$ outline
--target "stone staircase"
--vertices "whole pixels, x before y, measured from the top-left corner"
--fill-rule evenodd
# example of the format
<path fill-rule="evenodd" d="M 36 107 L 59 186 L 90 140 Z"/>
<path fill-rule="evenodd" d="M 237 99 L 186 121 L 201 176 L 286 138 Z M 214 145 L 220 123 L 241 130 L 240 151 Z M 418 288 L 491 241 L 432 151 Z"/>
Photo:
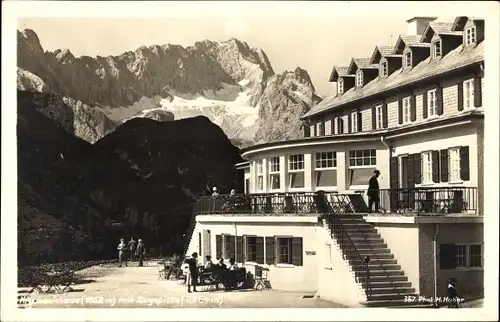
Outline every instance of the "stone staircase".
<path fill-rule="evenodd" d="M 409 304 L 407 297 L 418 297 L 414 289 L 395 258 L 378 232 L 372 225 L 366 222 L 361 214 L 330 214 L 327 216 L 336 216 L 346 231 L 361 257 L 369 256 L 370 260 L 368 264 L 370 277 L 371 295 L 362 305 L 372 307 L 416 306 L 418 301 Z M 349 259 L 348 261 L 357 281 L 368 295 L 366 285 L 367 273 L 364 267 L 364 261 L 360 258 L 355 259 Z M 334 239 L 338 239 L 333 232 L 333 220 L 328 220 L 328 227 Z M 346 249 L 341 249 L 345 256 Z"/>

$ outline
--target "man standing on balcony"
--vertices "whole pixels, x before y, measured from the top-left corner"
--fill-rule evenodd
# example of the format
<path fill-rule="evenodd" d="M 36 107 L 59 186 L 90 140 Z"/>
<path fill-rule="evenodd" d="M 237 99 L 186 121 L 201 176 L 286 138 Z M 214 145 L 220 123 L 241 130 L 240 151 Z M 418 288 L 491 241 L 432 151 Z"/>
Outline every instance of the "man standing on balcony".
<path fill-rule="evenodd" d="M 378 178 L 380 174 L 380 170 L 374 170 L 374 175 L 370 178 L 368 188 L 369 207 L 369 212 L 371 213 L 372 212 L 373 204 L 375 204 L 375 211 L 373 212 L 379 212 L 379 205 L 380 201 L 379 192 L 379 187 Z"/>

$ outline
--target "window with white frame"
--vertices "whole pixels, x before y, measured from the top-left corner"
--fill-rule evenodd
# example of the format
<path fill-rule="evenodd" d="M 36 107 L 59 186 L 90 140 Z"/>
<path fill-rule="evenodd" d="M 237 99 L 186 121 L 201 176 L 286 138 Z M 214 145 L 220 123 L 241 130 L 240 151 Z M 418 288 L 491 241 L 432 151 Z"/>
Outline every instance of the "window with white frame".
<path fill-rule="evenodd" d="M 475 43 L 476 41 L 476 30 L 475 26 L 471 26 L 464 31 L 465 45 L 468 46 Z"/>
<path fill-rule="evenodd" d="M 430 152 L 422 152 L 421 157 L 422 162 L 421 166 L 423 179 L 423 183 L 432 183 L 432 151 L 428 151 Z"/>
<path fill-rule="evenodd" d="M 449 169 L 450 182 L 455 182 L 460 181 L 460 149 L 461 148 L 458 147 L 454 148 L 450 148 L 449 151 Z"/>
<path fill-rule="evenodd" d="M 433 43 L 433 57 L 436 58 L 441 56 L 442 55 L 441 40 L 438 40 Z"/>
<path fill-rule="evenodd" d="M 473 80 L 468 80 L 463 83 L 463 100 L 464 108 L 467 109 L 474 108 L 474 84 Z"/>
<path fill-rule="evenodd" d="M 305 181 L 304 174 L 304 154 L 297 154 L 295 155 L 290 155 L 288 159 L 288 166 L 289 188 L 304 188 L 305 184 L 304 179 Z"/>
<path fill-rule="evenodd" d="M 342 78 L 340 78 L 338 82 L 338 93 L 342 94 L 344 90 L 344 83 Z"/>
<path fill-rule="evenodd" d="M 376 125 L 376 129 L 382 129 L 383 127 L 383 106 L 381 105 L 377 105 L 375 108 Z"/>
<path fill-rule="evenodd" d="M 351 113 L 351 119 L 350 117 L 351 125 L 351 132 L 356 133 L 354 132 L 358 132 L 358 112 L 355 112 Z"/>
<path fill-rule="evenodd" d="M 405 53 L 403 57 L 403 65 L 404 67 L 408 67 L 412 66 L 412 55 L 411 51 L 409 51 Z"/>
<path fill-rule="evenodd" d="M 427 100 L 427 102 L 428 116 L 436 116 L 437 114 L 437 102 L 436 89 L 435 89 L 428 91 Z"/>
<path fill-rule="evenodd" d="M 363 73 L 360 69 L 356 74 L 356 86 L 359 87 L 363 86 Z"/>
<path fill-rule="evenodd" d="M 278 250 L 278 254 L 277 263 L 280 264 L 292 264 L 292 256 L 291 252 L 292 246 L 292 238 L 280 237 L 277 238 Z"/>
<path fill-rule="evenodd" d="M 264 179 L 263 172 L 263 160 L 258 160 L 257 163 L 257 181 L 258 187 L 257 185 L 258 190 L 262 191 L 264 189 L 263 184 Z"/>
<path fill-rule="evenodd" d="M 278 157 L 274 157 L 270 158 L 269 166 L 270 180 L 270 188 L 271 190 L 275 190 L 280 189 L 280 158 Z"/>
<path fill-rule="evenodd" d="M 380 76 L 383 77 L 388 75 L 388 65 L 387 61 L 384 61 L 380 63 Z"/>
<path fill-rule="evenodd" d="M 362 150 L 349 150 L 349 173 L 348 178 L 349 182 L 349 186 L 361 186 L 367 185 L 369 180 L 372 175 L 377 163 L 376 158 L 376 149 L 366 149 Z"/>
<path fill-rule="evenodd" d="M 337 187 L 337 173 L 336 166 L 337 168 L 336 152 L 333 151 L 329 152 L 315 152 L 315 181 L 316 187 Z"/>
<path fill-rule="evenodd" d="M 403 123 L 410 123 L 411 121 L 411 97 L 404 97 L 402 101 L 402 107 L 403 119 Z"/>

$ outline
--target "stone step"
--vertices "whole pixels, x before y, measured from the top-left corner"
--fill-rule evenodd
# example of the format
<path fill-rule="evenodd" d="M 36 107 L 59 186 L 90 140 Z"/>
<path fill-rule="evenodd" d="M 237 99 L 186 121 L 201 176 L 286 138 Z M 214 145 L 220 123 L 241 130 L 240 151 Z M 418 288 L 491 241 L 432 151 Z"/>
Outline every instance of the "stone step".
<path fill-rule="evenodd" d="M 406 282 L 408 281 L 408 277 L 403 274 L 395 274 L 393 275 L 377 275 L 379 276 L 370 275 L 370 283 L 391 283 L 402 282 Z M 357 279 L 359 283 L 364 284 L 366 277 L 364 276 L 359 276 Z"/>
<path fill-rule="evenodd" d="M 370 271 L 377 270 L 399 270 L 401 269 L 401 265 L 395 264 L 383 264 L 372 263 L 371 260 L 368 264 L 368 269 L 369 267 Z M 364 265 L 360 264 L 356 264 L 358 265 L 351 265 L 354 271 L 363 271 L 364 269 Z"/>
<path fill-rule="evenodd" d="M 375 258 L 370 256 L 369 266 L 370 265 L 393 264 L 397 264 L 397 260 L 392 258 L 388 259 Z M 360 259 L 352 259 L 354 260 L 349 260 L 350 264 L 354 266 L 361 265 L 364 263 L 364 260 Z"/>
<path fill-rule="evenodd" d="M 348 232 L 348 234 L 351 239 L 356 238 L 361 238 L 370 239 L 377 238 L 382 239 L 381 235 L 379 233 L 375 232 L 354 231 L 353 231 L 352 232 Z"/>
<path fill-rule="evenodd" d="M 358 222 L 349 221 L 351 222 L 342 222 L 342 224 L 347 231 L 354 229 L 374 229 L 372 225 L 368 223 L 360 221 Z"/>
<path fill-rule="evenodd" d="M 380 235 L 376 234 L 377 235 L 365 235 L 361 234 L 359 235 L 353 234 L 349 234 L 350 239 L 354 242 L 359 241 L 367 241 L 374 242 L 379 241 L 377 242 L 383 243 L 384 240 L 382 239 Z"/>
<path fill-rule="evenodd" d="M 365 256 L 367 255 L 371 257 L 371 258 L 380 255 L 380 256 L 384 255 L 391 256 L 393 259 L 394 255 L 390 253 L 390 249 L 386 247 L 382 247 L 378 248 L 374 247 L 369 247 L 363 246 L 361 247 L 356 247 L 360 255 Z"/>
<path fill-rule="evenodd" d="M 375 288 L 372 283 L 372 288 L 371 293 L 373 297 L 373 295 L 386 294 L 411 294 L 415 292 L 415 289 L 411 287 L 383 287 Z"/>
<path fill-rule="evenodd" d="M 378 240 L 352 240 L 353 243 L 357 249 L 374 249 L 387 248 L 387 244 L 383 242 L 384 241 L 380 239 Z"/>
<path fill-rule="evenodd" d="M 411 287 L 411 282 L 409 282 L 405 280 L 376 280 L 370 279 L 370 282 L 372 289 L 379 288 L 401 287 Z M 365 281 L 363 278 L 363 282 Z"/>
<path fill-rule="evenodd" d="M 363 219 L 364 221 L 364 216 L 361 214 L 335 214 L 336 218 L 341 219 L 357 219 L 355 220 Z"/>
<path fill-rule="evenodd" d="M 380 276 L 386 277 L 390 276 L 399 275 L 403 275 L 404 277 L 404 272 L 401 270 L 378 269 L 377 269 L 375 270 L 370 270 L 370 280 L 375 277 Z M 355 273 L 356 277 L 360 278 L 365 277 L 367 272 L 363 270 L 359 270 L 361 271 L 355 271 Z"/>

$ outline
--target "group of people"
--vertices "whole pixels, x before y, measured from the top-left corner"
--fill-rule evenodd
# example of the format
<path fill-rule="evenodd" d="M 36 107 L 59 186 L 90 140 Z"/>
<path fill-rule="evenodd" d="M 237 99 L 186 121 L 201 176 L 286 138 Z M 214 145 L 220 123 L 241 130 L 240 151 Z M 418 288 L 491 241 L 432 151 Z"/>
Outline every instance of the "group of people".
<path fill-rule="evenodd" d="M 144 266 L 143 263 L 145 252 L 145 246 L 141 238 L 136 242 L 133 236 L 128 243 L 129 244 L 125 244 L 124 239 L 120 239 L 120 242 L 117 248 L 118 252 L 119 262 L 119 267 L 122 267 L 123 261 L 125 264 L 125 266 L 128 266 L 128 260 L 132 262 L 139 260 L 138 266 Z M 128 259 L 127 257 L 128 254 Z"/>
<path fill-rule="evenodd" d="M 200 273 L 198 263 L 198 253 L 194 252 L 188 260 L 187 258 L 185 262 L 187 265 L 187 273 L 186 280 L 188 288 L 188 292 L 191 293 L 191 285 L 195 293 L 197 284 L 198 286 L 198 281 Z M 239 268 L 236 263 L 234 258 L 230 258 L 229 265 L 228 267 L 224 262 L 224 258 L 221 256 L 216 264 L 212 262 L 211 256 L 207 255 L 205 258 L 205 263 L 203 266 L 203 272 L 224 271 L 237 271 Z"/>
<path fill-rule="evenodd" d="M 212 194 L 213 197 L 219 196 L 219 193 L 217 187 L 214 186 L 212 190 L 213 191 Z M 231 189 L 230 194 L 231 195 L 236 195 L 236 191 L 235 189 Z"/>

